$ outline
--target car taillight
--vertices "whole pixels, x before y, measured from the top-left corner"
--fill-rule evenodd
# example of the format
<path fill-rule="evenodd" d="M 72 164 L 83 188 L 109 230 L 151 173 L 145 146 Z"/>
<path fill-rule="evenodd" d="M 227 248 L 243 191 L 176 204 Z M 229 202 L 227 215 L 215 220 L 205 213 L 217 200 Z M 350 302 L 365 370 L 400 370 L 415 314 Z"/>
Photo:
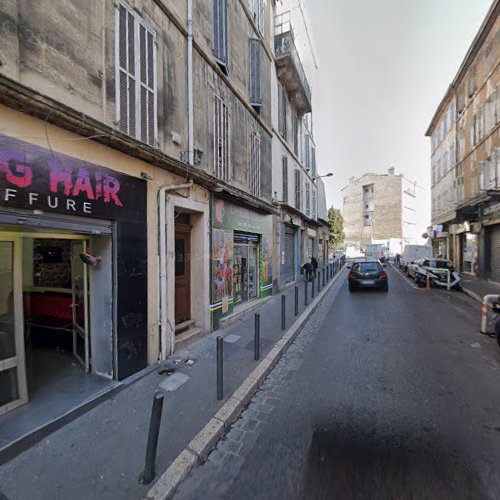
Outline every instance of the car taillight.
<path fill-rule="evenodd" d="M 387 273 L 384 271 L 383 270 L 380 274 L 380 279 L 387 279 Z"/>
<path fill-rule="evenodd" d="M 348 276 L 348 280 L 352 280 L 356 278 L 356 277 L 355 273 L 351 272 L 350 272 Z"/>

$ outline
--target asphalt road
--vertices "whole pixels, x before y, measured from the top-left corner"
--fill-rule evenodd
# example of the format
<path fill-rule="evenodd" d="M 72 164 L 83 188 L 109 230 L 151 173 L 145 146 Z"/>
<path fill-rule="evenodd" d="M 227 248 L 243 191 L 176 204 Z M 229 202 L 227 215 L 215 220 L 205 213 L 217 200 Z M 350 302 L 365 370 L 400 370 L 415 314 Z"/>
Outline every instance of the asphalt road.
<path fill-rule="evenodd" d="M 314 316 L 268 378 L 243 415 L 203 466 L 196 467 L 175 495 L 177 499 L 216 498 L 239 499 L 344 499 L 391 499 L 465 499 L 500 498 L 500 352 L 494 340 L 478 333 L 479 306 L 462 293 L 417 289 L 397 271 L 388 266 L 390 292 L 360 291 L 350 294 L 345 280 L 334 286 Z"/>

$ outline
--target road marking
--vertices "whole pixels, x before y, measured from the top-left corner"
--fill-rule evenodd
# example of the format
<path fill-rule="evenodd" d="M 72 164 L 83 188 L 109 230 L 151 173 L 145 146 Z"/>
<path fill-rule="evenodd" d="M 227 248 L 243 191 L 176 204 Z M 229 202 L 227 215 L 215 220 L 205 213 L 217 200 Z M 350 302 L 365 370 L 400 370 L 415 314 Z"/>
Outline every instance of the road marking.
<path fill-rule="evenodd" d="M 399 276 L 411 287 L 418 290 L 421 290 L 421 288 L 416 285 L 416 284 L 410 277 L 403 275 L 404 274 L 391 263 L 390 265 Z"/>

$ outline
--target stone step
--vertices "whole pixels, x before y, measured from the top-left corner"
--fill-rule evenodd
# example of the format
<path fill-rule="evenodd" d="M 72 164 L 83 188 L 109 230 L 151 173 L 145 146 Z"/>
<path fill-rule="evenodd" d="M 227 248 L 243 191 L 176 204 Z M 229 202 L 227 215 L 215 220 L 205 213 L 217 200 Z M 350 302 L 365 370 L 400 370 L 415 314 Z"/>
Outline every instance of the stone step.
<path fill-rule="evenodd" d="M 202 329 L 198 327 L 194 327 L 186 331 L 175 336 L 175 349 L 181 349 L 185 347 L 193 341 L 201 337 L 204 333 Z"/>
<path fill-rule="evenodd" d="M 195 324 L 195 320 L 188 320 L 181 323 L 175 325 L 175 330 L 176 334 L 179 333 L 180 333 L 184 330 L 186 330 Z"/>

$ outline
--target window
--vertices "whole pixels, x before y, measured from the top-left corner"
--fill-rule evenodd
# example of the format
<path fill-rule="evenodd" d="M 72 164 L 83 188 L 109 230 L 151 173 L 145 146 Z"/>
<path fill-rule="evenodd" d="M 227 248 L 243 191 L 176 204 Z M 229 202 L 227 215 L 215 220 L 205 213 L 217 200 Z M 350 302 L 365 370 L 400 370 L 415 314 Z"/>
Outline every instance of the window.
<path fill-rule="evenodd" d="M 446 150 L 443 155 L 443 175 L 447 172 L 448 168 L 448 153 Z"/>
<path fill-rule="evenodd" d="M 264 0 L 249 0 L 249 9 L 254 21 L 262 35 L 264 34 L 264 21 L 265 17 L 264 10 Z"/>
<path fill-rule="evenodd" d="M 115 38 L 116 46 L 116 110 L 118 124 L 121 131 L 151 146 L 155 146 L 157 126 L 156 79 L 156 47 L 155 33 L 146 26 L 138 14 L 122 4 L 118 4 L 116 12 L 116 34 Z"/>
<path fill-rule="evenodd" d="M 219 96 L 214 96 L 214 169 L 216 177 L 226 182 L 228 182 L 230 178 L 229 165 L 229 112 L 228 108 Z"/>
<path fill-rule="evenodd" d="M 250 153 L 251 159 L 250 163 L 251 169 L 250 190 L 252 195 L 260 198 L 260 190 L 261 158 L 260 143 L 260 139 L 258 135 L 252 132 L 250 141 L 251 143 L 251 149 Z"/>
<path fill-rule="evenodd" d="M 312 173 L 312 177 L 315 178 L 317 174 L 316 173 L 316 163 L 315 148 L 313 145 L 311 148 L 311 161 Z"/>
<path fill-rule="evenodd" d="M 316 219 L 317 212 L 316 208 L 316 192 L 314 188 L 314 186 L 311 191 L 312 191 L 312 218 L 315 219 Z"/>
<path fill-rule="evenodd" d="M 448 115 L 446 114 L 444 114 L 443 119 L 443 139 L 446 135 L 448 130 L 448 123 L 447 125 Z"/>
<path fill-rule="evenodd" d="M 261 81 L 262 79 L 261 75 L 262 57 L 261 43 L 260 39 L 250 38 L 249 43 L 249 90 L 250 102 L 252 106 L 259 107 L 262 105 L 262 85 Z"/>
<path fill-rule="evenodd" d="M 282 201 L 286 203 L 288 203 L 288 159 L 285 155 L 282 158 Z"/>
<path fill-rule="evenodd" d="M 449 154 L 449 160 L 450 168 L 454 167 L 455 163 L 455 143 L 453 143 L 450 145 Z"/>
<path fill-rule="evenodd" d="M 296 156 L 297 154 L 298 156 L 298 146 L 299 126 L 299 122 L 298 117 L 294 114 L 292 114 L 292 126 L 293 146 L 293 150 Z"/>
<path fill-rule="evenodd" d="M 310 164 L 310 138 L 308 134 L 305 134 L 305 169 L 309 171 L 311 167 Z"/>
<path fill-rule="evenodd" d="M 451 107 L 450 108 L 450 127 L 453 127 L 454 123 L 455 123 L 456 107 L 455 103 L 452 103 Z"/>
<path fill-rule="evenodd" d="M 212 4 L 213 8 L 213 21 L 212 19 L 213 27 L 213 52 L 215 58 L 225 73 L 228 74 L 228 55 L 227 32 L 227 5 L 226 0 L 213 0 Z"/>
<path fill-rule="evenodd" d="M 279 124 L 278 122 L 279 131 L 280 135 L 285 139 L 287 138 L 287 106 L 286 95 L 284 89 L 280 86 L 278 90 L 278 118 Z"/>
<path fill-rule="evenodd" d="M 305 186 L 305 212 L 306 216 L 310 217 L 310 183 L 306 181 Z"/>
<path fill-rule="evenodd" d="M 294 174 L 295 180 L 294 178 L 295 184 L 295 208 L 299 210 L 301 210 L 301 174 L 300 170 L 295 170 Z"/>

